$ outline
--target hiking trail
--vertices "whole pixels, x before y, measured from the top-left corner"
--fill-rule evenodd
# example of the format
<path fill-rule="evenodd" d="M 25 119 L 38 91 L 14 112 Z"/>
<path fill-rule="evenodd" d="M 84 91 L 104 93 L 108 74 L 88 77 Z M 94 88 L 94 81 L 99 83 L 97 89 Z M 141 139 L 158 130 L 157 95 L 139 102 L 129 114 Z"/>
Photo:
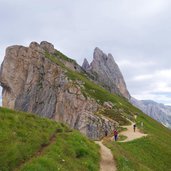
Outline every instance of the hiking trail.
<path fill-rule="evenodd" d="M 101 161 L 100 162 L 100 171 L 115 171 L 117 170 L 116 167 L 113 157 L 111 150 L 104 145 L 103 145 L 102 141 L 103 142 L 103 140 L 101 141 L 96 141 L 94 142 L 100 146 Z"/>
<path fill-rule="evenodd" d="M 117 170 L 115 162 L 111 150 L 104 145 L 103 144 L 103 140 L 99 141 L 96 141 L 94 142 L 100 146 L 101 161 L 100 164 L 100 171 L 115 171 Z M 120 142 L 126 142 L 130 141 L 147 136 L 147 134 L 141 133 L 139 129 L 138 130 L 137 126 L 134 133 L 133 127 L 134 123 L 131 121 L 130 121 L 132 124 L 128 126 L 123 126 L 123 128 L 127 128 L 127 130 L 121 132 L 120 134 L 125 136 L 127 137 L 126 139 L 122 141 L 117 141 Z M 110 139 L 110 140 L 114 141 L 113 135 Z"/>
<path fill-rule="evenodd" d="M 147 134 L 141 133 L 139 129 L 138 130 L 137 126 L 134 133 L 133 127 L 134 123 L 132 122 L 131 121 L 132 124 L 128 126 L 123 126 L 123 128 L 127 128 L 127 130 L 121 132 L 120 134 L 126 136 L 127 138 L 126 139 L 122 141 L 117 141 L 120 142 L 126 142 L 134 140 L 140 138 L 147 136 Z M 111 139 L 113 140 L 113 136 Z"/>

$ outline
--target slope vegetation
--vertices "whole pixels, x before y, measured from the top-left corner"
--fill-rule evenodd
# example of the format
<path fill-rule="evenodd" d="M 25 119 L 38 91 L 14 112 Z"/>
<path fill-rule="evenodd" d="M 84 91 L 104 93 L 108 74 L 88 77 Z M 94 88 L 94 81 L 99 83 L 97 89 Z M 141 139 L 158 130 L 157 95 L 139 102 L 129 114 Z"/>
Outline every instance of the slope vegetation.
<path fill-rule="evenodd" d="M 117 166 L 118 171 L 132 170 L 141 171 L 160 171 L 169 170 L 171 167 L 171 131 L 160 124 L 156 121 L 145 115 L 141 113 L 137 118 L 137 124 L 140 130 L 149 135 L 146 137 L 127 142 L 118 142 L 116 143 L 109 140 L 105 140 L 105 145 L 106 145 L 111 149 L 116 160 Z M 141 125 L 140 127 L 142 121 L 144 123 L 142 128 Z"/>
<path fill-rule="evenodd" d="M 65 125 L 43 118 L 39 118 L 38 116 L 21 112 L 14 111 L 0 107 L 0 170 L 3 171 L 17 170 L 30 171 L 34 170 L 38 171 L 67 170 L 81 170 L 86 171 L 90 170 L 94 171 L 99 170 L 99 150 L 98 146 L 91 141 L 89 141 L 86 137 L 82 136 L 79 132 L 68 129 Z"/>

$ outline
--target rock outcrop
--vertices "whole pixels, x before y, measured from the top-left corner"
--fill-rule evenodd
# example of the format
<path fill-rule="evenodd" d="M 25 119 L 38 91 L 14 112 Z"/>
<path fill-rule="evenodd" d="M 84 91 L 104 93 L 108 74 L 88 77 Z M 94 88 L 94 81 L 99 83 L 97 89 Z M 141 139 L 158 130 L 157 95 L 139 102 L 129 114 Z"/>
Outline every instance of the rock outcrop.
<path fill-rule="evenodd" d="M 29 46 L 30 47 L 18 46 L 18 45 L 9 47 L 7 48 L 4 60 L 1 67 L 0 76 L 0 83 L 3 88 L 2 101 L 3 106 L 6 107 L 18 110 L 35 113 L 41 116 L 51 118 L 57 121 L 60 121 L 68 124 L 71 128 L 75 128 L 79 130 L 90 138 L 93 139 L 99 139 L 105 135 L 105 130 L 109 130 L 107 131 L 110 132 L 117 126 L 116 122 L 103 118 L 94 114 L 96 112 L 99 110 L 99 105 L 94 100 L 89 97 L 85 97 L 82 92 L 80 88 L 84 86 L 83 83 L 76 81 L 72 81 L 68 79 L 65 69 L 48 59 L 45 54 L 48 52 L 50 54 L 54 54 L 56 51 L 53 45 L 44 41 L 39 44 L 33 41 Z M 69 65 L 70 69 L 75 70 L 81 70 L 81 67 L 78 67 L 78 64 L 70 64 L 66 61 L 65 65 Z"/>
<path fill-rule="evenodd" d="M 82 67 L 84 70 L 88 70 L 90 66 L 86 58 L 85 57 L 83 64 L 82 63 Z"/>
<path fill-rule="evenodd" d="M 87 60 L 84 60 L 84 62 L 82 66 L 85 71 L 92 77 L 94 77 L 95 82 L 96 81 L 111 92 L 114 93 L 116 93 L 123 96 L 128 99 L 130 98 L 130 95 L 127 89 L 124 79 L 120 70 L 118 66 L 114 60 L 113 56 L 110 54 L 106 55 L 103 51 L 98 48 L 95 48 L 93 57 L 93 61 L 89 64 L 91 65 L 88 64 Z"/>

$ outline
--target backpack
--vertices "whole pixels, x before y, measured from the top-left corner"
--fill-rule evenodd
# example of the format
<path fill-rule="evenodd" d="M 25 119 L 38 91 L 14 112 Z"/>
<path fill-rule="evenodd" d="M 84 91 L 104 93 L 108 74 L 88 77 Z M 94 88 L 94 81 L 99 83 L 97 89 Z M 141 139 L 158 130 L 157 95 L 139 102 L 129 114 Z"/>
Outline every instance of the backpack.
<path fill-rule="evenodd" d="M 116 130 L 114 130 L 114 135 L 117 135 L 118 134 Z"/>

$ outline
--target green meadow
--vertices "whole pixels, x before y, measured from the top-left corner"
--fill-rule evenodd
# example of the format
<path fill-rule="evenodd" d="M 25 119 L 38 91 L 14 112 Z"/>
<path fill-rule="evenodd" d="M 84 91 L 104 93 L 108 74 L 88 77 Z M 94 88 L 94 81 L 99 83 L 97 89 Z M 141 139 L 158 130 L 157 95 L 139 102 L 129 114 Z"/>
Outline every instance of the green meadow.
<path fill-rule="evenodd" d="M 3 171 L 19 170 L 28 171 L 45 171 L 66 170 L 99 171 L 99 162 L 100 158 L 99 151 L 99 147 L 93 142 L 89 140 L 78 132 L 70 129 L 63 124 L 44 118 L 41 118 L 35 115 L 11 110 L 3 108 L 0 108 L 0 170 Z"/>

